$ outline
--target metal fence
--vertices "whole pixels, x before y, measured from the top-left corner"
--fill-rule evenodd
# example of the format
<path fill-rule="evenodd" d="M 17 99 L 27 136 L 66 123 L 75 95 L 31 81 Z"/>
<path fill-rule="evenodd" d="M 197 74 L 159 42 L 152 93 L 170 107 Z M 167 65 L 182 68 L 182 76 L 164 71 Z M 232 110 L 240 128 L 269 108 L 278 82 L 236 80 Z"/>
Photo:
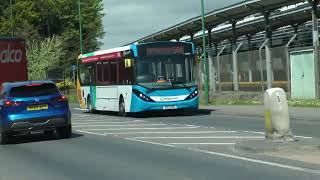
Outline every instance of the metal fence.
<path fill-rule="evenodd" d="M 259 50 L 254 50 L 252 51 L 244 51 L 238 53 L 239 89 L 241 91 L 262 91 L 262 84 L 260 62 L 260 57 Z M 287 69 L 286 56 L 287 50 L 283 45 L 279 47 L 271 48 L 272 56 L 272 75 L 273 87 L 281 87 L 288 91 L 287 84 Z M 232 54 L 224 54 L 219 57 L 220 65 L 220 83 L 222 91 L 233 91 L 233 75 Z M 212 63 L 208 63 L 213 67 L 209 67 L 210 71 L 210 90 L 212 91 L 216 90 L 217 92 L 219 89 L 218 72 L 217 61 L 217 57 L 211 55 L 210 59 L 212 60 Z M 203 87 L 205 74 L 204 73 L 204 64 L 200 60 L 196 67 L 196 79 L 199 84 L 201 89 Z M 267 74 L 266 69 L 266 60 L 265 51 L 262 51 L 262 62 L 263 78 L 264 89 L 266 89 L 266 78 Z"/>

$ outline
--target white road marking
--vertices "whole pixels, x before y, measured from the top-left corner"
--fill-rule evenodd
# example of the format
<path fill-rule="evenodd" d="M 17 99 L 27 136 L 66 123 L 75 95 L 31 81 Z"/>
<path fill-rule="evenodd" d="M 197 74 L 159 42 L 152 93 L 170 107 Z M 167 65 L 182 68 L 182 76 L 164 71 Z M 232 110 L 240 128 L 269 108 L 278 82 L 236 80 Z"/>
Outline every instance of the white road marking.
<path fill-rule="evenodd" d="M 263 139 L 266 137 L 256 136 L 208 136 L 194 137 L 196 136 L 192 137 L 176 137 L 165 136 L 161 137 L 134 137 L 132 138 L 139 139 Z"/>
<path fill-rule="evenodd" d="M 297 138 L 308 139 L 312 139 L 314 137 L 302 136 L 293 136 Z"/>
<path fill-rule="evenodd" d="M 159 143 L 155 142 L 152 142 L 140 140 L 130 138 L 126 138 L 124 139 L 136 142 L 149 143 L 147 144 L 159 145 L 169 147 L 176 147 L 176 146 L 168 144 Z"/>
<path fill-rule="evenodd" d="M 293 136 L 297 138 L 307 139 L 311 139 L 314 137 L 302 136 L 298 136 L 300 135 L 295 136 L 295 135 Z M 249 131 L 242 131 L 245 132 L 250 133 L 261 134 L 265 134 L 265 132 Z"/>
<path fill-rule="evenodd" d="M 174 145 L 234 145 L 237 143 L 169 143 L 167 144 Z"/>
<path fill-rule="evenodd" d="M 73 108 L 74 110 L 87 111 L 89 110 L 87 109 L 75 108 Z"/>
<path fill-rule="evenodd" d="M 108 124 L 110 125 L 106 124 L 93 124 L 89 125 L 84 125 L 72 126 L 76 128 L 91 127 L 128 127 L 143 126 L 166 126 L 166 124 L 130 124 L 122 125 L 124 124 L 119 125 L 111 124 L 113 125 Z"/>
<path fill-rule="evenodd" d="M 217 133 L 235 133 L 238 131 L 192 131 L 180 132 L 182 131 L 176 132 L 168 132 L 162 131 L 164 132 L 128 132 L 120 133 L 122 132 L 116 133 L 103 133 L 106 135 L 126 135 L 143 134 L 200 134 Z"/>
<path fill-rule="evenodd" d="M 91 131 L 114 131 L 129 130 L 167 130 L 171 129 L 169 130 L 176 129 L 189 129 L 200 128 L 198 127 L 165 127 L 163 128 L 114 128 L 98 129 L 84 129 L 82 130 Z"/>
<path fill-rule="evenodd" d="M 111 118 L 102 117 L 98 116 L 96 117 L 71 117 L 74 119 L 85 120 L 89 120 L 104 119 L 109 119 Z M 116 118 L 116 120 L 118 119 L 120 118 Z M 115 120 L 114 117 L 113 120 Z"/>
<path fill-rule="evenodd" d="M 211 151 L 203 150 L 189 147 L 185 149 L 195 152 L 203 153 L 207 154 L 217 156 L 234 159 L 244 161 L 270 166 L 274 167 L 278 167 L 296 171 L 305 172 L 307 173 L 320 174 L 320 171 L 296 166 L 292 166 L 279 163 L 272 162 L 266 161 L 250 158 L 239 156 L 234 155 L 230 154 L 222 153 Z M 159 143 L 147 141 L 140 140 L 129 138 L 125 138 L 125 139 L 130 141 L 139 142 L 156 145 L 168 147 L 176 148 L 178 147 L 173 145 L 167 144 Z M 92 134 L 94 135 L 105 136 L 104 134 L 94 133 L 86 131 L 80 130 L 76 130 L 76 131 L 84 133 Z"/>
<path fill-rule="evenodd" d="M 90 115 L 80 114 L 72 114 L 72 116 L 77 116 L 84 117 L 88 117 Z"/>
<path fill-rule="evenodd" d="M 111 122 L 105 121 L 99 121 L 85 122 L 77 121 L 79 122 L 74 122 L 71 124 L 78 125 L 85 125 L 100 124 L 129 124 L 127 125 L 131 124 L 136 123 L 139 121 L 132 122 L 134 121 L 126 121 L 122 122 L 116 121 Z"/>
<path fill-rule="evenodd" d="M 98 120 L 99 119 L 91 120 L 87 120 L 83 119 L 83 120 L 76 119 L 72 119 L 72 122 L 86 123 L 97 122 L 111 122 L 109 121 L 104 120 L 106 119 L 102 119 Z M 120 121 L 113 121 L 116 122 L 122 122 Z"/>
<path fill-rule="evenodd" d="M 90 125 L 88 124 L 101 123 L 119 123 L 119 121 L 112 121 L 114 122 L 110 121 L 97 120 L 87 121 L 82 121 L 74 120 L 73 119 L 72 124 L 80 124 L 78 125 L 83 124 L 85 125 L 86 124 Z"/>
<path fill-rule="evenodd" d="M 106 136 L 104 134 L 96 133 L 87 131 L 79 130 L 75 130 L 75 131 L 83 133 L 91 134 L 95 135 Z"/>

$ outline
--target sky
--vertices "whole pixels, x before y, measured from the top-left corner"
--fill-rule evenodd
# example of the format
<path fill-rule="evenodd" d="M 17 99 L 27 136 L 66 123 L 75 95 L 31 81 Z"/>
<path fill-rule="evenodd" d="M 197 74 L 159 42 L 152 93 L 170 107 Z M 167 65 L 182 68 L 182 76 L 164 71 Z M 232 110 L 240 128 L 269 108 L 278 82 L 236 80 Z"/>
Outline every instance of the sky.
<path fill-rule="evenodd" d="M 200 15 L 201 11 L 201 0 L 103 0 L 105 17 L 103 19 L 105 35 L 102 41 L 104 45 L 100 49 L 108 49 L 122 46 L 131 42 L 169 27 L 189 19 Z M 222 8 L 239 2 L 244 0 L 204 0 L 205 10 L 207 12 Z"/>

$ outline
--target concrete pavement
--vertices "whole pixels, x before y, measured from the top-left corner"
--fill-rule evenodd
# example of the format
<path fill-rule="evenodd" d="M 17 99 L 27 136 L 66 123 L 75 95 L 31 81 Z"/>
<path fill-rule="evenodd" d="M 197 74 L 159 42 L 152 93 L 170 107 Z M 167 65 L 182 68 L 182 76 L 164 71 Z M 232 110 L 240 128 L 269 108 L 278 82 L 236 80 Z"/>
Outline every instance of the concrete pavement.
<path fill-rule="evenodd" d="M 212 110 L 212 113 L 217 114 L 221 114 L 237 116 L 249 116 L 260 117 L 264 117 L 264 109 L 263 105 L 225 105 L 209 106 L 205 106 L 203 105 L 199 107 L 202 109 Z M 301 120 L 305 120 L 314 121 L 312 120 L 320 121 L 320 115 L 319 108 L 315 108 L 297 107 L 289 107 L 289 110 L 290 118 L 295 119 Z"/>

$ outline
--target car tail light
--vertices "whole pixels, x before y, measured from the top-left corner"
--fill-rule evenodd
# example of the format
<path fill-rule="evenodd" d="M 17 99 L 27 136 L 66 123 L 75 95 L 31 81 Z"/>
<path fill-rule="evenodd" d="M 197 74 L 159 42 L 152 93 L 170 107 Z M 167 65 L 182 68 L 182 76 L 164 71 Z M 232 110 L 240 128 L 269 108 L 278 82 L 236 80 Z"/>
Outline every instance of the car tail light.
<path fill-rule="evenodd" d="M 67 97 L 63 95 L 63 96 L 58 97 L 58 101 L 61 102 L 67 102 L 68 101 Z"/>
<path fill-rule="evenodd" d="M 5 101 L 4 103 L 5 107 L 11 107 L 16 106 L 20 106 L 22 102 L 18 101 Z"/>

